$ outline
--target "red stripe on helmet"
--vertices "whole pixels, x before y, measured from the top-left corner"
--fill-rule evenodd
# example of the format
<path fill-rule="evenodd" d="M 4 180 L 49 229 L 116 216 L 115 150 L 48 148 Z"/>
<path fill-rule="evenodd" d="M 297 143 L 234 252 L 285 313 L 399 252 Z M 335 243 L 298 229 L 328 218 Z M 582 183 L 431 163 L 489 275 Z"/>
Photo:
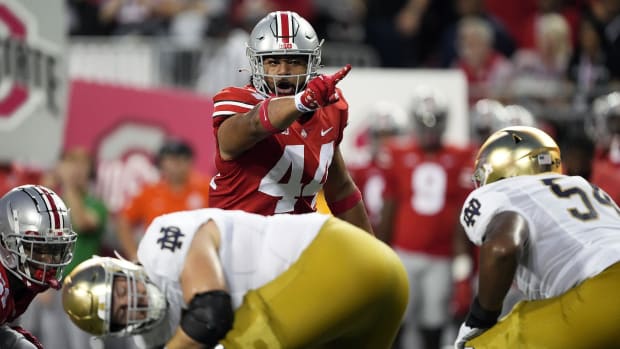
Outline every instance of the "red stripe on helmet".
<path fill-rule="evenodd" d="M 279 12 L 280 22 L 281 26 L 280 24 L 282 42 L 285 43 L 289 43 L 289 39 L 291 35 L 290 20 L 289 12 L 288 11 L 286 12 Z"/>
<path fill-rule="evenodd" d="M 50 218 L 52 221 L 54 228 L 54 229 L 59 230 L 61 229 L 62 220 L 58 211 L 58 207 L 57 206 L 54 198 L 51 192 L 40 186 L 38 186 L 38 189 L 40 189 L 45 199 L 45 201 L 49 202 L 49 203 L 51 210 L 49 211 L 51 216 Z"/>

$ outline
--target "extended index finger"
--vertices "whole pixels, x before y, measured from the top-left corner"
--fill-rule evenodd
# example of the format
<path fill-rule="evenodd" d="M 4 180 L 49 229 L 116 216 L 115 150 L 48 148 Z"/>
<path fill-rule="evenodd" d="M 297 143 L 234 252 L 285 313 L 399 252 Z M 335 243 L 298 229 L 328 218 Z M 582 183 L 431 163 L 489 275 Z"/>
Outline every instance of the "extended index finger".
<path fill-rule="evenodd" d="M 336 83 L 343 79 L 350 71 L 351 70 L 351 66 L 352 65 L 348 64 L 341 69 L 332 75 L 332 78 Z"/>

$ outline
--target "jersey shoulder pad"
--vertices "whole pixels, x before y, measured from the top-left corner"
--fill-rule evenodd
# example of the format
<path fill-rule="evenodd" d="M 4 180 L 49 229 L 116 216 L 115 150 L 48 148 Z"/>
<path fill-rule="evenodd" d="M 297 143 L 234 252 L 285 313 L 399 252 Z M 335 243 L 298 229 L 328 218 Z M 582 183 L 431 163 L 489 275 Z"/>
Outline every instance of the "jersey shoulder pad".
<path fill-rule="evenodd" d="M 481 245 L 485 235 L 487 226 L 496 213 L 507 210 L 510 206 L 510 201 L 508 196 L 503 192 L 495 190 L 489 190 L 492 185 L 488 185 L 477 189 L 471 192 L 465 201 L 459 218 L 461 224 L 470 240 L 477 245 Z"/>
<path fill-rule="evenodd" d="M 245 113 L 253 108 L 265 98 L 264 96 L 252 89 L 245 87 L 227 87 L 219 92 L 213 97 L 214 107 L 213 117 L 231 115 L 238 113 Z"/>

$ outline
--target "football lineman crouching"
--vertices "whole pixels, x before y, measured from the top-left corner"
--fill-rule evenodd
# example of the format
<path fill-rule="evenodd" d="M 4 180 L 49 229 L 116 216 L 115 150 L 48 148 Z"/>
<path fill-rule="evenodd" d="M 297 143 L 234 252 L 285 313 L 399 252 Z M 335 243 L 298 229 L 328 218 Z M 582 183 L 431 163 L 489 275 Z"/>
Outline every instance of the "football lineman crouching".
<path fill-rule="evenodd" d="M 78 327 L 96 336 L 116 335 L 120 336 L 139 335 L 147 348 L 224 348 L 229 349 L 252 348 L 324 348 L 389 349 L 401 322 L 408 299 L 408 282 L 403 266 L 389 247 L 359 228 L 332 216 L 317 213 L 265 216 L 244 212 L 208 208 L 198 210 L 177 212 L 156 218 L 148 228 L 138 248 L 138 264 L 115 258 L 94 257 L 78 266 L 67 278 L 63 287 L 63 304 L 66 312 Z"/>
<path fill-rule="evenodd" d="M 523 126 L 514 126 L 497 131 L 481 146 L 476 160 L 474 178 L 479 186 L 467 198 L 461 214 L 461 222 L 469 238 L 480 247 L 478 296 L 473 300 L 468 317 L 458 333 L 455 348 L 496 348 L 601 349 L 620 348 L 620 298 L 617 293 L 620 286 L 620 209 L 607 193 L 581 177 L 563 175 L 559 148 L 551 137 L 539 129 Z M 514 279 L 528 300 L 517 304 L 510 313 L 498 322 L 503 300 Z"/>
<path fill-rule="evenodd" d="M 10 325 L 24 313 L 36 295 L 51 288 L 59 290 L 63 268 L 71 262 L 77 234 L 72 230 L 69 212 L 65 204 L 56 193 L 46 187 L 35 185 L 24 185 L 13 189 L 0 198 L 0 349 L 26 349 L 43 348 L 37 338 L 21 327 Z"/>

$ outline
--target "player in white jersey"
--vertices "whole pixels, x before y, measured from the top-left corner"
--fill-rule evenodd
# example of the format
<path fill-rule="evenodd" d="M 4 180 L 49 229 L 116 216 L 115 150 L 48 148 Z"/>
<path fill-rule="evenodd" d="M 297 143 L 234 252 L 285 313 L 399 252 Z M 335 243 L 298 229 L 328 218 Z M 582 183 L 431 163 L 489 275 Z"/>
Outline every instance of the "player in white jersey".
<path fill-rule="evenodd" d="M 473 301 L 468 315 L 457 336 L 454 348 L 516 348 L 577 349 L 620 348 L 620 298 L 618 294 L 620 283 L 620 210 L 615 202 L 603 191 L 581 177 L 563 175 L 559 148 L 551 137 L 537 128 L 522 126 L 506 127 L 491 135 L 481 147 L 476 160 L 474 178 L 479 187 L 469 194 L 461 212 L 461 223 L 471 241 L 480 247 L 478 295 Z M 498 322 L 503 300 L 514 280 L 528 299 L 516 305 L 511 312 Z"/>
<path fill-rule="evenodd" d="M 407 275 L 397 256 L 389 247 L 359 228 L 337 218 L 317 213 L 267 216 L 244 212 L 208 208 L 198 210 L 177 212 L 158 217 L 149 226 L 138 248 L 138 264 L 115 258 L 96 257 L 79 265 L 67 278 L 63 290 L 63 301 L 66 313 L 80 328 L 97 336 L 114 335 L 120 336 L 140 335 L 147 348 L 222 348 L 231 349 L 254 348 L 348 348 L 389 349 L 396 334 L 406 307 L 408 295 Z"/>

